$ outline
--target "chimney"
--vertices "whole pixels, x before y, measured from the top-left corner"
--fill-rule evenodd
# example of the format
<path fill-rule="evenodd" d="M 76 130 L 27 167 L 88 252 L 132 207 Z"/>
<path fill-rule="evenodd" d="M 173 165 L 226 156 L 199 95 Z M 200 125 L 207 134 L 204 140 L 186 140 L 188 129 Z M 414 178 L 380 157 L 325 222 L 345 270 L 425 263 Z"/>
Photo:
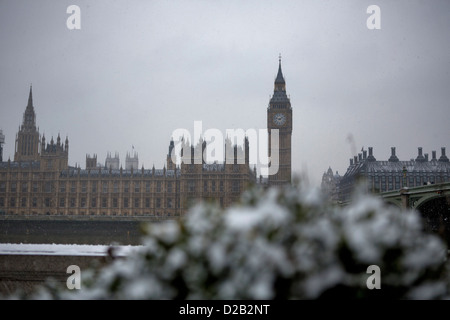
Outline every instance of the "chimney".
<path fill-rule="evenodd" d="M 364 160 L 367 159 L 367 150 L 363 150 L 363 158 Z"/>
<path fill-rule="evenodd" d="M 393 162 L 398 162 L 399 160 L 397 156 L 396 155 L 396 149 L 395 147 L 391 147 L 391 156 L 388 161 Z"/>
<path fill-rule="evenodd" d="M 427 153 L 424 154 L 425 158 L 425 161 L 428 162 L 429 158 L 429 154 Z"/>
<path fill-rule="evenodd" d="M 356 156 L 354 156 L 354 163 L 357 164 L 358 162 L 358 157 Z"/>
<path fill-rule="evenodd" d="M 376 161 L 375 157 L 373 155 L 373 148 L 371 147 L 368 148 L 369 152 L 369 155 L 367 159 L 369 161 Z"/>
<path fill-rule="evenodd" d="M 360 152 L 358 155 L 358 160 L 360 163 L 362 159 L 362 155 Z"/>
<path fill-rule="evenodd" d="M 350 158 L 350 166 L 354 165 L 353 164 L 353 160 L 354 159 Z"/>
<path fill-rule="evenodd" d="M 418 155 L 416 159 L 417 162 L 424 162 L 425 160 L 424 156 L 422 154 L 422 147 L 418 147 Z"/>
<path fill-rule="evenodd" d="M 436 158 L 436 151 L 432 151 L 432 161 L 434 160 L 438 160 Z"/>
<path fill-rule="evenodd" d="M 446 155 L 445 152 L 445 147 L 442 147 L 441 150 L 441 156 L 439 160 L 441 162 L 449 162 L 449 160 Z"/>

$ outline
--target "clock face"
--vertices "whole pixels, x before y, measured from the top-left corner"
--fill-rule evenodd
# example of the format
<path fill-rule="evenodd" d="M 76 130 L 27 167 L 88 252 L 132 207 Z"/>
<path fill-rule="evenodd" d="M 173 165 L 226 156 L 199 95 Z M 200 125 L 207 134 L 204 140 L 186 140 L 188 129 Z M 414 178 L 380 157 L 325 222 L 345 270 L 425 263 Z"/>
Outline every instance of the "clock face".
<path fill-rule="evenodd" d="M 281 113 L 277 113 L 276 115 L 275 113 L 274 120 L 273 118 L 275 124 L 279 126 L 283 125 L 286 121 L 286 119 L 285 115 Z"/>

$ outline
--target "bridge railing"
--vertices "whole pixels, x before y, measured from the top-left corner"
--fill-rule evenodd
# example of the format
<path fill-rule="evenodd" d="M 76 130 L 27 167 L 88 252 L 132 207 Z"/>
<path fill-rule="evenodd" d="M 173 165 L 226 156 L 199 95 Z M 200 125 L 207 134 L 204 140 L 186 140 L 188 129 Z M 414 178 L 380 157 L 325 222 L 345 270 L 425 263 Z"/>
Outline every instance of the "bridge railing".
<path fill-rule="evenodd" d="M 415 208 L 422 204 L 426 201 L 433 198 L 445 196 L 450 196 L 450 182 L 443 182 L 445 183 L 431 184 L 410 188 L 406 187 L 399 190 L 385 192 L 380 194 L 381 197 L 387 201 L 405 208 Z M 415 201 L 411 201 L 412 198 Z"/>

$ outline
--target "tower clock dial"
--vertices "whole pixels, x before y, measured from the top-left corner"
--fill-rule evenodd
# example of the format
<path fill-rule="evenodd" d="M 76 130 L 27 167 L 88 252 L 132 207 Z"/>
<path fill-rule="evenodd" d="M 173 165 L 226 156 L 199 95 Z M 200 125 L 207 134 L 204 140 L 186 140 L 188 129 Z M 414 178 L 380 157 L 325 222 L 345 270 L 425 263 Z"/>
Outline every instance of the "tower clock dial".
<path fill-rule="evenodd" d="M 286 122 L 286 117 L 285 115 L 281 113 L 277 113 L 277 115 L 276 113 L 273 120 L 276 125 L 281 126 Z"/>

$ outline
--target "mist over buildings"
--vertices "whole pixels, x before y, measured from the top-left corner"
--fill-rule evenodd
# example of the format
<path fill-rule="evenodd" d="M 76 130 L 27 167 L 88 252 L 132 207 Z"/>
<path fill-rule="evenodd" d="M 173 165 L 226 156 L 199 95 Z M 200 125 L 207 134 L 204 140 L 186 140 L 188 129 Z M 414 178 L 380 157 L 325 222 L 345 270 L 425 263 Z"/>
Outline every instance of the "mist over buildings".
<path fill-rule="evenodd" d="M 134 2 L 128 1 L 2 1 L 0 7 L 0 126 L 5 136 L 3 159 L 14 158 L 14 140 L 23 116 L 31 82 L 39 132 L 48 139 L 68 136 L 70 141 L 69 165 L 85 165 L 86 154 L 97 154 L 99 162 L 104 163 L 108 153 L 118 153 L 123 163 L 128 152 L 139 152 L 139 166 L 162 168 L 165 162 L 172 132 L 179 127 L 193 132 L 194 121 L 202 121 L 204 129 L 261 129 L 267 126 L 267 110 L 281 53 L 287 92 L 293 108 L 292 163 L 294 173 L 306 172 L 312 184 L 318 185 L 323 173 L 329 167 L 343 175 L 351 159 L 363 148 L 372 147 L 376 159 L 389 159 L 391 147 L 396 147 L 398 158 L 405 161 L 415 157 L 419 146 L 427 153 L 447 147 L 450 135 L 449 120 L 450 47 L 448 39 L 450 4 L 446 1 L 423 2 L 419 1 L 349 1 L 343 2 L 315 1 L 169 1 Z M 68 5 L 77 4 L 81 11 L 81 30 L 69 30 L 66 25 Z M 369 15 L 365 10 L 374 3 L 381 8 L 381 30 L 369 30 L 366 25 Z"/>

